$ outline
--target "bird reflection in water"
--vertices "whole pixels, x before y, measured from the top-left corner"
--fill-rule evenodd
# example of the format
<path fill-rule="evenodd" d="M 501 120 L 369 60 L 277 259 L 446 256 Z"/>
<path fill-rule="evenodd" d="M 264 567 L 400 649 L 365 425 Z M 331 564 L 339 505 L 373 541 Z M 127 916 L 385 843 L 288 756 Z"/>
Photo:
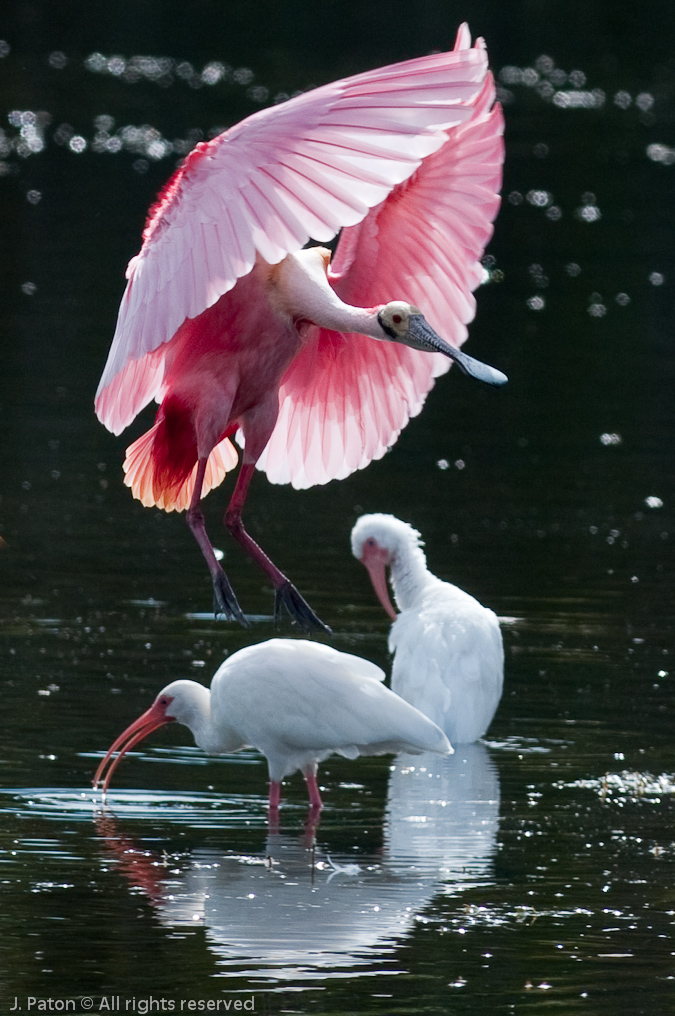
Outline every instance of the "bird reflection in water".
<path fill-rule="evenodd" d="M 393 759 L 389 782 L 381 854 L 346 856 L 327 843 L 317 842 L 309 829 L 300 837 L 269 831 L 263 850 L 257 855 L 227 854 L 212 848 L 199 848 L 170 861 L 133 843 L 110 814 L 99 816 L 97 824 L 106 858 L 114 858 L 128 883 L 146 894 L 163 925 L 171 928 L 204 926 L 209 947 L 224 967 L 244 968 L 260 977 L 288 978 L 311 977 L 313 970 L 345 965 L 364 967 L 393 949 L 436 895 L 487 884 L 492 878 L 499 810 L 499 780 L 496 767 L 483 743 L 463 746 L 452 757 L 399 755 Z"/>

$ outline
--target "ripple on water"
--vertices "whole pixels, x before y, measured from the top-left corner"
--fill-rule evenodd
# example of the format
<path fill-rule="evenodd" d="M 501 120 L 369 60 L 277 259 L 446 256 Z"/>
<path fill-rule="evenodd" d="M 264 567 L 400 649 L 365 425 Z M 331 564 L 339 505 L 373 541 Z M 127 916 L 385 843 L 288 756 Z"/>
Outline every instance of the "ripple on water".
<path fill-rule="evenodd" d="M 106 794 L 104 805 L 100 791 L 66 788 L 30 788 L 26 789 L 7 789 L 0 791 L 0 814 L 12 814 L 18 817 L 78 821 L 90 821 L 99 815 L 110 812 L 121 818 L 158 821 L 178 825 L 188 825 L 196 829 L 219 829 L 266 822 L 265 799 L 257 795 L 229 795 L 221 793 L 197 792 L 189 794 L 172 791 L 163 792 L 143 790 L 115 790 Z"/>
<path fill-rule="evenodd" d="M 154 746 L 140 752 L 127 752 L 124 756 L 128 759 L 139 759 L 145 762 L 158 762 L 182 765 L 199 766 L 224 764 L 231 765 L 264 765 L 265 761 L 261 754 L 252 749 L 212 756 L 206 755 L 199 747 L 187 745 L 181 746 L 177 745 L 170 748 Z M 106 752 L 78 752 L 79 757 L 97 759 L 101 759 L 105 756 Z"/>

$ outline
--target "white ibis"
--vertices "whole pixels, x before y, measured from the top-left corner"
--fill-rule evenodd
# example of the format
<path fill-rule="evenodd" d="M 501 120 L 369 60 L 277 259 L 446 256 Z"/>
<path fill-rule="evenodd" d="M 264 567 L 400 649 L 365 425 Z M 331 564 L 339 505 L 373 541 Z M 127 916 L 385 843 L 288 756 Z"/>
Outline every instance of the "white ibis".
<path fill-rule="evenodd" d="M 360 517 L 352 530 L 351 543 L 354 556 L 366 566 L 381 604 L 394 622 L 389 635 L 389 650 L 395 653 L 391 682 L 394 691 L 437 723 L 453 743 L 470 743 L 485 733 L 495 713 L 502 694 L 504 657 L 501 633 L 496 615 L 463 590 L 434 576 L 428 569 L 419 533 L 406 523 L 388 514 L 371 514 Z M 388 595 L 386 571 L 387 567 L 400 614 L 396 614 Z"/>
<path fill-rule="evenodd" d="M 230 753 L 248 746 L 257 749 L 267 757 L 270 779 L 269 803 L 271 815 L 278 811 L 283 778 L 301 769 L 308 786 L 311 811 L 318 813 L 322 805 L 316 778 L 319 763 L 333 753 L 353 759 L 362 754 L 430 751 L 444 755 L 453 752 L 447 738 L 433 722 L 381 683 L 385 677 L 381 669 L 364 659 L 306 640 L 275 639 L 237 651 L 220 666 L 209 689 L 193 681 L 175 680 L 161 691 L 151 707 L 116 739 L 95 773 L 94 786 L 102 783 L 104 794 L 122 756 L 157 728 L 174 720 L 189 727 L 198 746 L 211 755 Z"/>

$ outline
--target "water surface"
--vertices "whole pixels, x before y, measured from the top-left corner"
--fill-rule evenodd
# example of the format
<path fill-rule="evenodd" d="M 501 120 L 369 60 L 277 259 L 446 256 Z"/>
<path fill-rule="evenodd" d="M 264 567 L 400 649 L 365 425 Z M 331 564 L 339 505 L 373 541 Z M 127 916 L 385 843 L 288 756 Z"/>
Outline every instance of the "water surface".
<path fill-rule="evenodd" d="M 593 1 L 577 13 L 564 4 L 480 5 L 470 22 L 487 40 L 508 123 L 504 197 L 466 350 L 510 374 L 505 390 L 486 390 L 451 370 L 386 458 L 340 483 L 299 493 L 255 479 L 247 511 L 250 528 L 334 631 L 333 645 L 388 667 L 387 622 L 348 546 L 351 524 L 364 511 L 391 511 L 421 529 L 433 571 L 474 593 L 501 616 L 507 659 L 504 699 L 486 740 L 446 760 L 397 758 L 326 761 L 320 781 L 326 806 L 314 841 L 305 828 L 306 794 L 299 776 L 287 782 L 279 833 L 266 829 L 266 763 L 254 752 L 207 760 L 182 729 L 160 731 L 121 766 L 105 809 L 89 782 L 108 743 L 176 676 L 208 681 L 225 654 L 273 635 L 271 591 L 219 530 L 227 490 L 206 500 L 207 521 L 253 629 L 251 633 L 211 618 L 209 576 L 181 518 L 141 508 L 120 481 L 124 448 L 150 424 L 151 409 L 119 439 L 107 434 L 93 417 L 92 398 L 111 338 L 127 260 L 137 251 L 145 210 L 182 155 L 195 143 L 269 102 L 337 76 L 448 45 L 466 11 L 378 4 L 354 5 L 211 5 L 116 5 L 114 9 L 11 4 L 0 43 L 0 207 L 3 220 L 0 487 L 0 670 L 4 716 L 0 769 L 0 955 L 4 1009 L 28 999 L 91 999 L 97 1013 L 120 995 L 122 1009 L 143 1013 L 147 1000 L 249 1002 L 260 1012 L 395 1014 L 541 1011 L 653 1014 L 670 1012 L 675 975 L 672 708 L 673 434 L 673 80 L 671 6 L 653 4 L 647 28 L 630 9 Z"/>

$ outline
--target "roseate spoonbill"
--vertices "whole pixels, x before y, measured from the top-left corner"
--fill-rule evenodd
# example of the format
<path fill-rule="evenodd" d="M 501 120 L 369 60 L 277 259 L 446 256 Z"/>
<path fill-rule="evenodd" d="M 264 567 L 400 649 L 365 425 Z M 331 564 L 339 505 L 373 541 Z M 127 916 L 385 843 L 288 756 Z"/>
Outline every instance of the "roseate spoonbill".
<path fill-rule="evenodd" d="M 275 588 L 275 616 L 282 602 L 301 627 L 326 629 L 296 589 L 245 531 L 241 512 L 256 465 L 273 482 L 305 487 L 344 477 L 386 453 L 410 417 L 418 414 L 436 376 L 448 370 L 450 357 L 467 373 L 497 386 L 506 376 L 459 351 L 476 308 L 472 292 L 484 276 L 479 262 L 498 208 L 503 156 L 503 122 L 482 39 L 472 47 L 468 28 L 462 25 L 453 51 L 410 60 L 332 83 L 251 116 L 190 153 L 151 208 L 140 253 L 131 260 L 113 342 L 96 397 L 96 415 L 114 433 L 120 433 L 153 398 L 161 403 L 155 424 L 126 450 L 125 482 L 144 505 L 187 512 L 187 521 L 207 562 L 213 582 L 215 612 L 248 624 L 206 533 L 199 500 L 237 464 L 232 435 L 243 445 L 242 465 L 224 520 L 227 529 L 266 573 Z M 335 257 L 321 245 L 302 250 L 309 239 L 328 243 L 342 229 Z"/>
<path fill-rule="evenodd" d="M 391 681 L 392 689 L 439 725 L 453 743 L 470 743 L 485 734 L 499 703 L 502 691 L 504 658 L 502 636 L 496 615 L 463 590 L 434 576 L 428 569 L 419 533 L 405 522 L 386 514 L 363 515 L 354 526 L 351 536 L 352 553 L 367 567 L 375 590 L 385 610 L 394 621 L 389 635 L 389 650 L 395 653 Z M 400 614 L 396 614 L 388 595 L 386 573 L 387 567 Z"/>
<path fill-rule="evenodd" d="M 306 640 L 275 639 L 239 650 L 223 662 L 213 678 L 210 691 L 194 681 L 176 680 L 160 691 L 152 706 L 116 739 L 95 773 L 94 786 L 102 782 L 104 794 L 121 756 L 159 727 L 175 720 L 189 727 L 198 746 L 209 754 L 230 753 L 250 745 L 267 757 L 270 779 L 269 802 L 271 814 L 278 812 L 283 778 L 301 769 L 308 786 L 311 811 L 318 812 L 322 805 L 316 778 L 319 763 L 334 752 L 352 759 L 362 754 L 430 751 L 446 755 L 453 751 L 444 733 L 422 713 L 380 683 L 385 677 L 380 668 L 361 658 Z"/>

